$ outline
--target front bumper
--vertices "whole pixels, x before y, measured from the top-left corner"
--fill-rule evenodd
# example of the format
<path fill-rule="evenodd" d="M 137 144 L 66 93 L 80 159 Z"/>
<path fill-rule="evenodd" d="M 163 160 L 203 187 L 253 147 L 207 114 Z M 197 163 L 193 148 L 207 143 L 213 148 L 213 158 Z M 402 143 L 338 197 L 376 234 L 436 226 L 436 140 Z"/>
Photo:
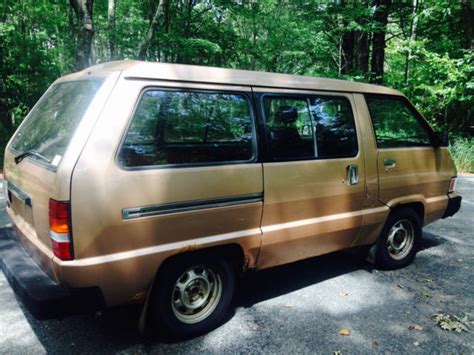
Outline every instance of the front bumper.
<path fill-rule="evenodd" d="M 448 195 L 449 199 L 447 207 L 444 213 L 442 218 L 445 218 L 450 217 L 457 213 L 460 209 L 461 206 L 462 196 L 461 196 L 457 194 L 450 194 L 452 195 Z"/>
<path fill-rule="evenodd" d="M 74 289 L 68 288 L 59 284 L 54 281 L 45 273 L 25 250 L 17 237 L 16 232 L 11 228 L 4 228 L 0 237 L 0 266 L 8 281 L 18 297 L 36 319 L 48 319 L 62 317 L 68 315 L 88 312 L 97 310 L 104 307 L 104 303 L 102 294 L 99 288 L 92 288 Z"/>

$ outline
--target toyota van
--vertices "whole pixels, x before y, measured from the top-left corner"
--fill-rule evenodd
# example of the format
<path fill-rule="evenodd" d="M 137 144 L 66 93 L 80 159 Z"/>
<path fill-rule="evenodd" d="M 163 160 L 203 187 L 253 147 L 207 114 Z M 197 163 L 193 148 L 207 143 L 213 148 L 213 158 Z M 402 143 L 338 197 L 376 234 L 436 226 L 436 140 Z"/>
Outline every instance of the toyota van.
<path fill-rule="evenodd" d="M 3 271 L 19 298 L 37 318 L 57 317 L 69 310 L 93 310 L 129 303 L 143 303 L 143 314 L 156 321 L 161 331 L 184 338 L 209 331 L 222 321 L 231 304 L 237 274 L 250 269 L 259 270 L 344 249 L 366 246 L 370 259 L 381 269 L 395 269 L 408 265 L 414 257 L 425 225 L 458 212 L 462 198 L 455 190 L 456 170 L 449 153 L 445 136 L 436 133 L 403 94 L 390 88 L 348 81 L 207 67 L 130 61 L 104 63 L 58 79 L 39 100 L 8 143 L 4 159 L 5 193 L 8 199 L 6 210 L 15 230 L 0 235 L 0 257 Z"/>

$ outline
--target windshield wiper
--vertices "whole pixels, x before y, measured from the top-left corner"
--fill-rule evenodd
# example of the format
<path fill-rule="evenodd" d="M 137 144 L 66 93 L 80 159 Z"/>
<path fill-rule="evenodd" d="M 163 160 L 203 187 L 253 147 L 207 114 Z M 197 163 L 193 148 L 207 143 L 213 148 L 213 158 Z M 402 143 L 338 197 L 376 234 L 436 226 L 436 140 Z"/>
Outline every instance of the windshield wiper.
<path fill-rule="evenodd" d="M 46 161 L 47 163 L 51 163 L 51 160 L 46 157 L 35 150 L 28 150 L 14 157 L 14 160 L 16 164 L 19 164 L 25 157 L 29 156 L 33 156 L 41 159 L 42 160 Z"/>

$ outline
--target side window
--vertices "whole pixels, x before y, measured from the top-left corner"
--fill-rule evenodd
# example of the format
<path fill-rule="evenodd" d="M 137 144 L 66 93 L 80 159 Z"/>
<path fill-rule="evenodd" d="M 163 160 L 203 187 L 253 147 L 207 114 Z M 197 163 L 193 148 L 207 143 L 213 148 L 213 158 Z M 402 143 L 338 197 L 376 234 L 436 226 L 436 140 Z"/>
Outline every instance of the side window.
<path fill-rule="evenodd" d="M 368 105 L 376 136 L 377 146 L 381 148 L 425 146 L 430 146 L 430 139 L 428 133 L 413 111 L 404 100 L 396 98 L 386 98 L 366 96 L 366 100 Z"/>
<path fill-rule="evenodd" d="M 254 135 L 253 122 L 247 97 L 241 94 L 182 91 L 169 91 L 154 89 L 145 92 L 141 98 L 119 153 L 119 159 L 122 165 L 129 167 L 175 164 L 195 164 L 218 163 L 236 161 L 251 161 L 254 156 Z"/>
<path fill-rule="evenodd" d="M 354 119 L 350 103 L 345 97 L 328 97 L 322 96 L 311 99 L 311 111 L 313 115 L 314 123 L 314 129 L 316 133 L 317 147 L 317 157 L 324 158 L 351 157 L 356 155 L 358 151 L 357 137 Z"/>
<path fill-rule="evenodd" d="M 274 160 L 296 158 L 294 159 L 310 158 L 314 158 L 314 138 L 312 121 L 309 106 L 309 99 L 305 98 L 299 98 L 269 96 L 265 96 L 263 102 L 272 155 Z"/>
<path fill-rule="evenodd" d="M 357 136 L 350 102 L 344 97 L 322 96 L 296 97 L 264 96 L 263 104 L 272 155 L 274 160 L 297 159 L 310 159 L 317 158 L 324 159 L 356 156 L 358 151 Z"/>

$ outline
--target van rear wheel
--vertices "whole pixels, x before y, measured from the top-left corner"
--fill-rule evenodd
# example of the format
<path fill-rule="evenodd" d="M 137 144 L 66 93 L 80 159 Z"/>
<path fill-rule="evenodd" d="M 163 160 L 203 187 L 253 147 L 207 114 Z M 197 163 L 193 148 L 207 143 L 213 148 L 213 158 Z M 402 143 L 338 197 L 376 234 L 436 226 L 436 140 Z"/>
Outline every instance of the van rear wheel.
<path fill-rule="evenodd" d="M 159 273 L 152 296 L 153 303 L 152 308 L 153 315 L 161 329 L 171 338 L 187 338 L 206 333 L 220 325 L 227 313 L 232 299 L 235 285 L 235 274 L 232 266 L 223 257 L 202 253 L 197 253 L 175 257 L 165 264 Z"/>
<path fill-rule="evenodd" d="M 415 256 L 422 233 L 422 224 L 420 219 L 416 212 L 410 208 L 401 208 L 392 212 L 389 217 L 375 246 L 375 265 L 382 269 L 396 269 L 401 268 L 409 264 Z"/>

